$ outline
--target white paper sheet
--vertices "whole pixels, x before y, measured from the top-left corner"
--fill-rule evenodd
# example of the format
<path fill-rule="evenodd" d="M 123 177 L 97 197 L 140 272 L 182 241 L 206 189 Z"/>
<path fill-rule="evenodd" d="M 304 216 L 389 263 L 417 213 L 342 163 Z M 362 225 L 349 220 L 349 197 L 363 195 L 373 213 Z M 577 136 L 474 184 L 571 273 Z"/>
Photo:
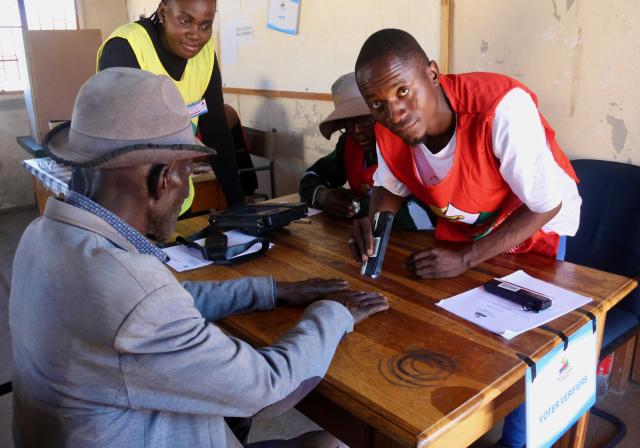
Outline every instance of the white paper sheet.
<path fill-rule="evenodd" d="M 310 207 L 308 207 L 308 210 L 307 217 L 311 217 L 321 213 L 323 212 L 323 210 Z"/>
<path fill-rule="evenodd" d="M 300 0 L 270 0 L 268 14 L 267 27 L 271 29 L 285 33 L 294 35 L 298 34 L 298 30 L 300 11 Z"/>
<path fill-rule="evenodd" d="M 221 28 L 221 42 L 222 64 L 236 64 L 238 59 L 237 44 L 237 22 L 234 20 L 229 20 L 222 23 Z"/>
<path fill-rule="evenodd" d="M 162 250 L 171 258 L 167 264 L 173 269 L 178 272 L 182 272 L 198 268 L 212 264 L 213 262 L 203 259 L 201 253 L 196 249 L 181 245 L 171 246 Z M 205 240 L 203 239 L 197 242 L 201 243 Z"/>
<path fill-rule="evenodd" d="M 552 320 L 569 312 L 591 301 L 592 299 L 572 292 L 530 276 L 523 271 L 520 270 L 502 278 L 514 284 L 543 294 L 553 298 L 551 307 L 538 313 L 530 311 L 524 311 L 520 305 L 492 294 L 479 287 L 450 298 L 440 301 L 437 305 L 483 328 L 509 339 Z"/>
<path fill-rule="evenodd" d="M 181 272 L 198 268 L 212 264 L 212 262 L 203 258 L 199 250 L 182 245 L 178 245 L 162 249 L 171 259 L 167 264 L 177 272 Z M 255 236 L 250 235 L 234 230 L 223 232 L 227 237 L 227 246 L 232 246 L 245 243 L 255 239 Z M 261 243 L 256 243 L 248 249 L 240 254 L 236 255 L 234 258 L 244 255 L 254 253 L 259 251 L 261 247 Z M 194 241 L 202 246 L 204 244 L 205 238 Z M 273 246 L 271 242 L 269 248 Z"/>
<path fill-rule="evenodd" d="M 236 33 L 237 43 L 240 44 L 246 43 L 252 41 L 254 38 L 254 30 L 252 22 L 249 17 L 241 17 L 236 22 Z"/>

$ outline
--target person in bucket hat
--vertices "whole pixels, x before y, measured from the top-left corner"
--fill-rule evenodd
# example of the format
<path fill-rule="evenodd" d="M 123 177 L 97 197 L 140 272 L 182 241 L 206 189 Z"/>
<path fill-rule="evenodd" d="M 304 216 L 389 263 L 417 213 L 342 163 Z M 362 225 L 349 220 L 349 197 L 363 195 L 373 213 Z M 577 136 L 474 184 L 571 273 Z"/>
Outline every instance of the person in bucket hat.
<path fill-rule="evenodd" d="M 372 117 L 369 108 L 361 95 L 356 82 L 355 73 L 351 72 L 339 77 L 331 87 L 335 108 L 319 125 L 320 132 L 327 140 L 338 130 L 341 134 L 333 152 L 318 160 L 306 170 L 300 181 L 299 193 L 302 201 L 336 216 L 350 218 L 367 214 L 370 192 L 373 185 L 373 177 L 378 165 L 374 128 L 375 122 Z M 404 206 L 398 212 L 394 222 L 397 226 L 412 230 L 433 228 L 426 208 L 410 197 Z M 344 188 L 345 183 L 349 185 L 349 189 Z"/>
<path fill-rule="evenodd" d="M 63 199 L 49 198 L 43 216 L 30 224 L 22 236 L 14 259 L 9 309 L 14 361 L 13 371 L 15 447 L 26 447 L 243 447 L 224 421 L 225 416 L 250 417 L 256 414 L 274 415 L 291 407 L 322 379 L 340 341 L 354 324 L 387 307 L 387 300 L 378 294 L 348 291 L 345 281 L 314 279 L 298 282 L 279 282 L 270 277 L 248 277 L 219 282 L 179 282 L 165 264 L 168 256 L 147 238 L 167 239 L 176 223 L 178 211 L 187 193 L 192 157 L 215 152 L 194 140 L 187 108 L 170 78 L 131 68 L 115 68 L 99 72 L 83 85 L 77 96 L 71 121 L 49 132 L 43 144 L 47 152 L 58 161 L 84 169 L 87 196 L 72 191 Z M 272 346 L 256 350 L 243 341 L 226 335 L 211 322 L 235 313 L 274 308 L 275 304 L 307 307 L 297 325 Z M 341 446 L 323 431 L 303 436 L 311 446 Z M 300 440 L 269 442 L 273 446 L 299 446 Z"/>

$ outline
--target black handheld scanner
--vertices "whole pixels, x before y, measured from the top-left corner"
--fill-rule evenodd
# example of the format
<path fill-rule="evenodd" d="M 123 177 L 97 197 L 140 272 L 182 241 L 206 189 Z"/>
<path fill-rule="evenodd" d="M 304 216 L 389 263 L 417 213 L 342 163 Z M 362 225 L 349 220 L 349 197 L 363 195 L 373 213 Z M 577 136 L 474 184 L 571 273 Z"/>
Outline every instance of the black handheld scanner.
<path fill-rule="evenodd" d="M 375 212 L 373 223 L 374 250 L 373 255 L 369 257 L 367 261 L 362 263 L 361 274 L 368 277 L 376 278 L 380 275 L 393 222 L 394 214 L 388 211 Z"/>
<path fill-rule="evenodd" d="M 511 283 L 507 281 L 497 279 L 493 279 L 484 284 L 484 289 L 493 294 L 519 304 L 527 311 L 540 311 L 549 308 L 552 304 L 552 299 L 544 295 Z"/>

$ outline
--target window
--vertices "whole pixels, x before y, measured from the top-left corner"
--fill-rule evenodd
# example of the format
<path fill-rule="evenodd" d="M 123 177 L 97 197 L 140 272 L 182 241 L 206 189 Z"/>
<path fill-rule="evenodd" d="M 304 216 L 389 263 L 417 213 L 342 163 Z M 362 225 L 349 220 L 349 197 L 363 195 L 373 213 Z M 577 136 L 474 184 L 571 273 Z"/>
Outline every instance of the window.
<path fill-rule="evenodd" d="M 75 4 L 74 0 L 0 0 L 0 91 L 13 91 L 22 90 L 25 76 L 25 69 L 22 64 L 23 52 L 22 30 L 20 16 L 20 9 L 24 4 L 24 11 L 27 22 L 28 29 L 33 30 L 56 29 L 77 29 Z"/>
<path fill-rule="evenodd" d="M 22 90 L 22 75 L 18 57 L 19 51 L 23 44 L 22 39 L 20 19 L 17 0 L 0 0 L 0 91 L 13 90 Z"/>

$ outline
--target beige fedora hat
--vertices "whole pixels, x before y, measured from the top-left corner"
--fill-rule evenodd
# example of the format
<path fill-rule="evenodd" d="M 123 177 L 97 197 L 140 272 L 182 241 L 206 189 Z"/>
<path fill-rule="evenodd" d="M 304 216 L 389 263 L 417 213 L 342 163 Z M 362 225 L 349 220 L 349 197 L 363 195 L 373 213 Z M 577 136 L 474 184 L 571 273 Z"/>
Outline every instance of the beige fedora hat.
<path fill-rule="evenodd" d="M 100 72 L 90 78 L 80 89 L 75 101 L 71 121 L 57 126 L 46 135 L 43 144 L 46 153 L 54 159 L 62 163 L 79 167 L 121 168 L 149 164 L 167 163 L 176 160 L 216 154 L 215 150 L 205 147 L 194 137 L 189 113 L 182 97 L 172 80 L 168 77 L 133 68 L 111 68 Z"/>
<path fill-rule="evenodd" d="M 335 106 L 335 110 L 322 121 L 319 126 L 319 130 L 325 138 L 329 139 L 334 132 L 341 127 L 341 121 L 349 118 L 370 115 L 371 113 L 359 90 L 356 82 L 355 73 L 351 72 L 342 76 L 336 80 L 332 86 L 332 94 Z"/>

